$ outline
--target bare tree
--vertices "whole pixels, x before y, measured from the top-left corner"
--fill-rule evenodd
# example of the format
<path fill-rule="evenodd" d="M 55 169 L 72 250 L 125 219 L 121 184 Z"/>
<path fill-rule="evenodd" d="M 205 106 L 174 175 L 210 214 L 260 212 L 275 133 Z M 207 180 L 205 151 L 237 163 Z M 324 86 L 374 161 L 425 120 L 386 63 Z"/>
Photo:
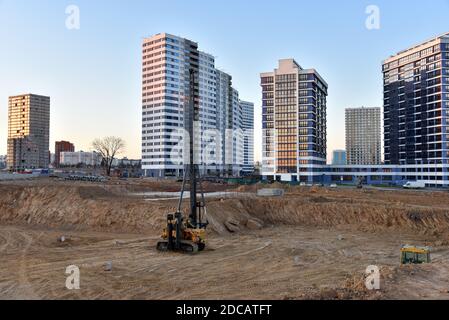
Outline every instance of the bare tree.
<path fill-rule="evenodd" d="M 102 139 L 95 139 L 92 144 L 94 150 L 100 154 L 102 158 L 102 163 L 106 170 L 106 175 L 110 176 L 113 163 L 114 160 L 117 155 L 124 151 L 125 147 L 125 142 L 121 138 L 110 136 L 112 137 L 106 137 Z"/>

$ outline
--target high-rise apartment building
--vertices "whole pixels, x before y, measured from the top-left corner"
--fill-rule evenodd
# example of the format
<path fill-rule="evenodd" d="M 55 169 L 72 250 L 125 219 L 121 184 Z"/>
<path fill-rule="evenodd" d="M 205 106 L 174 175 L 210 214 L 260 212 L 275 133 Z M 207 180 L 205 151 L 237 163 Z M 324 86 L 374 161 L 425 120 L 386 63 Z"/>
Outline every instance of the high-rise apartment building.
<path fill-rule="evenodd" d="M 384 124 L 385 164 L 449 164 L 449 130 L 448 126 L 449 114 L 449 33 L 448 33 L 405 50 L 387 59 L 383 63 L 384 89 Z"/>
<path fill-rule="evenodd" d="M 335 150 L 333 151 L 332 160 L 332 165 L 336 165 L 341 166 L 347 165 L 347 154 L 346 150 Z"/>
<path fill-rule="evenodd" d="M 49 136 L 50 114 L 50 97 L 31 94 L 24 95 L 9 97 L 8 129 L 8 139 L 7 146 L 8 150 L 7 161 L 7 166 L 9 170 L 18 170 L 42 168 L 48 168 L 49 162 Z"/>
<path fill-rule="evenodd" d="M 346 132 L 346 142 L 347 164 L 352 165 L 376 165 L 381 164 L 382 160 L 381 159 L 381 108 L 363 108 L 349 108 L 345 110 Z"/>
<path fill-rule="evenodd" d="M 228 74 L 220 70 L 216 70 L 216 94 L 217 116 L 217 127 L 220 137 L 221 143 L 217 151 L 217 157 L 220 161 L 221 164 L 230 163 L 232 164 L 232 133 L 230 139 L 228 133 L 231 132 L 234 124 L 232 114 L 236 92 L 232 87 L 232 77 Z M 224 166 L 224 170 L 231 174 L 232 170 L 232 165 L 228 166 L 229 167 Z M 230 152 L 226 152 L 227 149 Z"/>
<path fill-rule="evenodd" d="M 239 101 L 242 107 L 243 117 L 243 126 L 244 132 L 243 141 L 244 145 L 243 158 L 243 169 L 242 169 L 244 173 L 249 174 L 253 173 L 255 168 L 254 161 L 254 104 L 251 102 Z"/>
<path fill-rule="evenodd" d="M 58 167 L 60 164 L 60 156 L 61 152 L 73 152 L 75 151 L 75 147 L 74 144 L 67 141 L 59 141 L 55 142 L 55 154 L 54 163 L 55 167 Z"/>
<path fill-rule="evenodd" d="M 195 105 L 194 119 L 195 123 L 194 143 L 195 147 L 195 160 L 204 174 L 226 173 L 236 175 L 240 173 L 243 163 L 242 109 L 238 92 L 232 86 L 232 76 L 215 69 L 215 60 L 213 56 L 198 50 L 198 44 L 189 40 L 164 33 L 143 40 L 142 119 L 142 168 L 146 176 L 158 177 L 175 176 L 182 176 L 184 161 L 186 157 L 184 145 L 187 141 L 184 129 L 188 119 L 183 115 L 189 115 L 185 111 L 189 106 L 190 96 L 194 95 Z M 195 86 L 190 86 L 190 73 L 191 69 L 195 77 Z"/>
<path fill-rule="evenodd" d="M 306 182 L 311 183 L 321 181 L 321 167 L 326 164 L 327 150 L 327 140 L 326 136 L 327 130 L 327 105 L 326 107 L 328 85 L 315 69 L 304 69 L 293 59 L 279 60 L 279 67 L 272 72 L 261 73 L 261 82 L 263 98 L 263 152 L 262 175 L 271 177 L 277 180 L 285 180 Z"/>

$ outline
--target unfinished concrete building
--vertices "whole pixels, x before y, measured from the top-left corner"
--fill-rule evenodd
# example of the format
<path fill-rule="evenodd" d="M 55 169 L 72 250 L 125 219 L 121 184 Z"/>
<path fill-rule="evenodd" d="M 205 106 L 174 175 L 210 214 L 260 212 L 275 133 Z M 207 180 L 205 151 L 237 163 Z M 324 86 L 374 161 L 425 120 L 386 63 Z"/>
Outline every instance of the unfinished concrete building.
<path fill-rule="evenodd" d="M 381 155 L 381 108 L 363 108 L 347 108 L 345 116 L 346 126 L 346 138 L 347 164 L 352 165 L 380 165 L 382 160 Z"/>
<path fill-rule="evenodd" d="M 50 97 L 31 94 L 22 95 L 9 97 L 8 130 L 8 135 L 7 166 L 10 171 L 19 171 L 27 169 L 48 168 L 49 164 L 49 136 L 50 114 Z"/>

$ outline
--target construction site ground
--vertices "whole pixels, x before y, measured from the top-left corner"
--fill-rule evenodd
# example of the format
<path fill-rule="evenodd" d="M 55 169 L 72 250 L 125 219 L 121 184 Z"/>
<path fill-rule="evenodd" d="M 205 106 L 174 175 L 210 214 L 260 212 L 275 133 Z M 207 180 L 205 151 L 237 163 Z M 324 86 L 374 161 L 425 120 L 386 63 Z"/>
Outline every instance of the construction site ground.
<path fill-rule="evenodd" d="M 166 214 L 177 209 L 176 199 L 155 199 L 155 192 L 179 192 L 180 184 L 176 182 L 141 180 L 116 180 L 105 183 L 66 182 L 55 179 L 0 182 L 0 299 L 318 299 L 449 299 L 449 192 L 440 192 L 312 187 L 298 187 L 279 185 L 234 186 L 206 183 L 204 191 L 218 195 L 208 199 L 208 245 L 205 251 L 196 255 L 157 252 L 155 247 L 165 223 Z M 400 266 L 400 249 L 403 244 L 432 246 L 432 264 Z M 365 285 L 365 269 L 371 265 L 379 266 L 381 273 L 380 291 L 369 291 Z M 67 290 L 65 269 L 72 264 L 80 268 L 80 290 Z M 255 196 L 260 188 L 284 188 L 284 197 L 262 198 Z M 105 270 L 105 264 L 113 265 L 110 271 Z"/>

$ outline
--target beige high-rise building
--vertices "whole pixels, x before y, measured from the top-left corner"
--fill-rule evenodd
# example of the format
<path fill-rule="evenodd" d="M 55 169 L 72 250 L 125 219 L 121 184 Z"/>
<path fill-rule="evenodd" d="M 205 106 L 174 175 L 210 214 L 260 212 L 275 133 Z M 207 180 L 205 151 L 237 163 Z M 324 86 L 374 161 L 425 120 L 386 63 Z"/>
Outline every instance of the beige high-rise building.
<path fill-rule="evenodd" d="M 321 166 L 326 165 L 327 151 L 327 104 L 328 84 L 315 69 L 304 69 L 293 59 L 281 59 L 278 68 L 271 72 L 261 73 L 262 101 L 263 118 L 262 123 L 262 148 L 263 154 L 262 175 L 270 179 L 309 183 L 318 183 L 322 182 Z"/>
<path fill-rule="evenodd" d="M 347 161 L 349 165 L 377 165 L 381 164 L 381 108 L 363 108 L 350 108 L 346 109 L 346 141 Z"/>
<path fill-rule="evenodd" d="M 49 136 L 50 114 L 50 98 L 45 96 L 30 94 L 9 97 L 8 130 L 7 166 L 9 170 L 17 171 L 27 169 L 48 168 L 49 164 Z"/>

